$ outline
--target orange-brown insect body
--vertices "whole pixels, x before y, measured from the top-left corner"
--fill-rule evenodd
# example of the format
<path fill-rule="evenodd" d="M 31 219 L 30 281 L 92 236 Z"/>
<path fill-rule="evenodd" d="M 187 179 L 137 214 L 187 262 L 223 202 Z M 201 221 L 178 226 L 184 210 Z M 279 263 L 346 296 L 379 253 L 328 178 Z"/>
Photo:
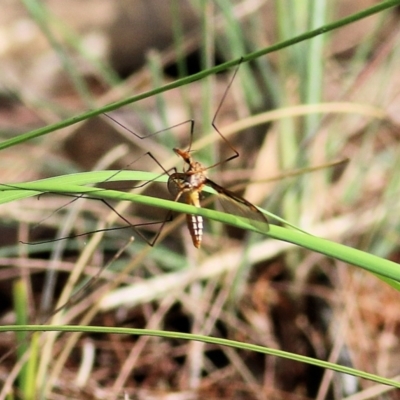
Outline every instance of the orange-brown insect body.
<path fill-rule="evenodd" d="M 175 173 L 171 175 L 168 181 L 168 187 L 170 192 L 176 196 L 175 201 L 179 200 L 183 196 L 186 204 L 192 205 L 197 207 L 201 207 L 200 200 L 200 194 L 207 180 L 205 173 L 205 169 L 201 163 L 193 161 L 189 152 L 180 149 L 174 148 L 174 152 L 181 157 L 188 165 L 188 169 L 182 173 Z M 201 245 L 203 234 L 203 218 L 200 216 L 186 214 L 187 225 L 192 239 L 193 245 L 198 249 Z"/>
<path fill-rule="evenodd" d="M 201 163 L 194 161 L 190 155 L 190 150 L 186 151 L 181 149 L 173 148 L 174 152 L 182 158 L 188 166 L 186 171 L 171 174 L 168 181 L 168 188 L 171 194 L 175 195 L 175 201 L 178 201 L 183 196 L 185 203 L 197 207 L 201 207 L 200 200 L 200 195 L 205 185 L 211 186 L 218 194 L 218 197 L 225 210 L 231 213 L 242 216 L 252 221 L 253 225 L 261 229 L 268 229 L 268 222 L 265 216 L 252 204 L 240 196 L 224 188 L 207 178 L 205 171 L 209 168 L 204 167 Z M 192 238 L 192 242 L 196 248 L 200 247 L 202 241 L 203 231 L 203 217 L 194 215 L 186 215 L 187 225 Z"/>

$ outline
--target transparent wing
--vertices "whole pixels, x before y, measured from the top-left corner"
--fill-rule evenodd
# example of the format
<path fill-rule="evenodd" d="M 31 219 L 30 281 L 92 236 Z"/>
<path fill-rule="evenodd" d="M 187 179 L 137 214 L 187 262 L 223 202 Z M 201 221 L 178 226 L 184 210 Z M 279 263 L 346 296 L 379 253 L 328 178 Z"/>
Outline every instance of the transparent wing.
<path fill-rule="evenodd" d="M 242 217 L 246 218 L 250 223 L 258 229 L 263 230 L 268 230 L 269 226 L 268 221 L 265 215 L 258 210 L 255 206 L 248 201 L 242 197 L 220 186 L 211 180 L 207 179 L 206 184 L 214 189 L 218 193 L 217 198 L 223 208 L 225 212 Z"/>

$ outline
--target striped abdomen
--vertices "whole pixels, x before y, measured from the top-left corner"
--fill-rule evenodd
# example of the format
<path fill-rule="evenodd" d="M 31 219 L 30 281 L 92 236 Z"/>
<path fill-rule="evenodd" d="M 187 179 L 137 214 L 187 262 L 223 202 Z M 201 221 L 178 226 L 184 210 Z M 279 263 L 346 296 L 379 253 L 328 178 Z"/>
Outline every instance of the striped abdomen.
<path fill-rule="evenodd" d="M 203 218 L 200 216 L 193 215 L 187 214 L 186 216 L 187 224 L 190 234 L 192 238 L 193 245 L 198 249 L 201 245 L 203 233 Z"/>
<path fill-rule="evenodd" d="M 195 215 L 187 214 L 186 216 L 187 224 L 190 234 L 192 238 L 193 245 L 198 249 L 201 245 L 203 234 L 203 217 Z M 199 191 L 191 191 L 186 194 L 187 198 L 187 204 L 193 205 L 197 207 L 201 207 L 199 196 Z"/>

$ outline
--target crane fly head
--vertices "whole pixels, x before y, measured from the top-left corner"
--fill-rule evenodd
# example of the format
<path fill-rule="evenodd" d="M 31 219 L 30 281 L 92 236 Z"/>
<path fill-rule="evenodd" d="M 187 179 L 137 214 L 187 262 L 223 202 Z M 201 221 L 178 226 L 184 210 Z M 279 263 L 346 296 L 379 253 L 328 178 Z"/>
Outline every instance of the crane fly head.
<path fill-rule="evenodd" d="M 182 150 L 178 148 L 174 148 L 173 151 L 183 159 L 186 164 L 191 165 L 192 161 L 192 158 L 190 154 L 190 151 Z"/>

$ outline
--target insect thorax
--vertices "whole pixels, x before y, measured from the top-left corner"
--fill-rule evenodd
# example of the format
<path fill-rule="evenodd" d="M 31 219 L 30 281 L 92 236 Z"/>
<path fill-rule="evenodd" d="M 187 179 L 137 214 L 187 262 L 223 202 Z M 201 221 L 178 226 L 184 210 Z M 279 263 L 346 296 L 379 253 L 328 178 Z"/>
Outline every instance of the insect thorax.
<path fill-rule="evenodd" d="M 205 172 L 205 169 L 201 163 L 197 162 L 192 162 L 191 166 L 187 172 L 187 177 L 185 183 L 185 185 L 188 189 L 201 190 L 205 183 L 207 179 Z"/>

